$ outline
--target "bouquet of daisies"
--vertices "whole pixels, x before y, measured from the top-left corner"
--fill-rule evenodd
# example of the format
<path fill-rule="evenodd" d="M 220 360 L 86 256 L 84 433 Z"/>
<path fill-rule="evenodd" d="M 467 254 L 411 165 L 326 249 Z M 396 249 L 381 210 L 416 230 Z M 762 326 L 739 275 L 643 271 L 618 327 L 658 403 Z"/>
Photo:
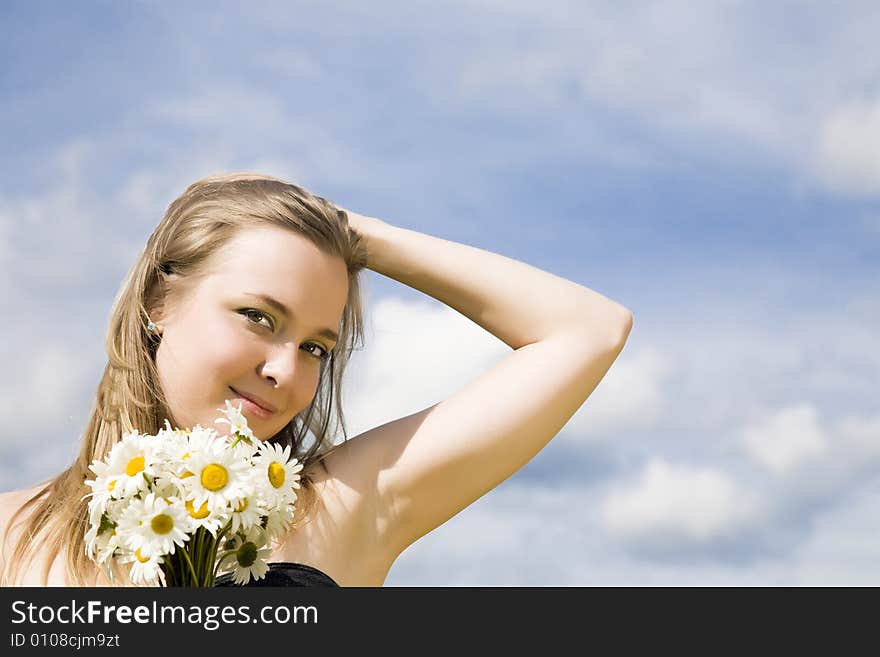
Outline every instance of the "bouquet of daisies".
<path fill-rule="evenodd" d="M 212 587 L 219 572 L 231 572 L 234 582 L 242 584 L 265 577 L 272 540 L 285 534 L 294 512 L 302 464 L 290 457 L 290 448 L 260 442 L 251 431 L 240 409 L 227 400 L 224 416 L 214 421 L 231 425 L 229 437 L 198 425 L 190 430 L 172 429 L 168 420 L 156 436 L 127 432 L 102 460 L 90 464 L 95 479 L 86 479 L 90 526 L 86 534 L 86 553 L 113 578 L 112 563 L 127 564 L 131 583 L 191 587 Z"/>

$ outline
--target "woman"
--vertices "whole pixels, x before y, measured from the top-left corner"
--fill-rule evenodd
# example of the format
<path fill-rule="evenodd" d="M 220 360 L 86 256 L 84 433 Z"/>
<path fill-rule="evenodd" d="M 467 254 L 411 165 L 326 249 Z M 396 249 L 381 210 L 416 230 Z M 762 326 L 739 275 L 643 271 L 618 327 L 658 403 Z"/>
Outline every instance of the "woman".
<path fill-rule="evenodd" d="M 378 219 L 347 212 L 293 184 L 258 174 L 234 174 L 201 179 L 171 204 L 115 298 L 107 339 L 108 359 L 76 462 L 49 483 L 0 495 L 0 531 L 3 535 L 2 574 L 4 585 L 109 585 L 109 581 L 85 555 L 86 507 L 82 500 L 91 461 L 102 458 L 125 430 L 156 434 L 167 417 L 175 427 L 221 427 L 213 422 L 227 399 L 240 403 L 257 438 L 289 445 L 304 466 L 295 522 L 270 559 L 343 586 L 380 586 L 400 552 L 518 471 L 552 439 L 589 396 L 620 353 L 633 324 L 626 308 L 587 288 L 506 257 L 394 226 Z M 348 439 L 341 410 L 341 381 L 350 355 L 363 341 L 359 272 L 366 267 L 415 288 L 456 309 L 510 346 L 514 352 L 446 400 Z M 334 445 L 330 421 L 334 413 L 346 440 Z"/>

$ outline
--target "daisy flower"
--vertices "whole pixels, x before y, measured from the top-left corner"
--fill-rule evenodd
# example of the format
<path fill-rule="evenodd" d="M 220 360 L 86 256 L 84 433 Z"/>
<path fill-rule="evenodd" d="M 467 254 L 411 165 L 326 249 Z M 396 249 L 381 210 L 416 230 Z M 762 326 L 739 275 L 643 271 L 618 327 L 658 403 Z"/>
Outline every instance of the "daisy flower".
<path fill-rule="evenodd" d="M 86 554 L 100 564 L 113 555 L 115 548 L 120 546 L 115 530 L 122 512 L 129 504 L 129 500 L 101 500 L 93 498 L 88 504 L 89 522 L 89 529 L 85 534 L 86 546 Z"/>
<path fill-rule="evenodd" d="M 246 419 L 241 410 L 242 406 L 240 402 L 237 408 L 231 402 L 228 398 L 225 402 L 225 408 L 217 408 L 227 417 L 215 419 L 215 423 L 224 423 L 230 425 L 230 434 L 236 434 L 244 439 L 245 442 L 252 445 L 259 442 L 249 427 Z M 240 440 L 235 443 L 239 444 Z"/>
<path fill-rule="evenodd" d="M 233 580 L 239 584 L 245 584 L 252 578 L 256 580 L 262 579 L 268 570 L 267 561 L 271 555 L 272 551 L 267 545 L 267 538 L 264 531 L 259 527 L 254 527 L 243 534 L 238 534 L 237 548 L 235 554 L 234 568 L 232 572 Z"/>
<path fill-rule="evenodd" d="M 133 584 L 147 584 L 154 585 L 159 581 L 163 559 L 162 555 L 155 553 L 148 556 L 142 553 L 141 549 L 137 549 L 133 551 L 127 551 L 127 554 L 120 558 L 120 563 L 126 563 L 131 562 L 129 577 Z"/>
<path fill-rule="evenodd" d="M 91 524 L 96 525 L 99 529 L 99 533 L 106 527 L 115 527 L 120 519 L 122 514 L 129 504 L 130 500 L 122 499 L 124 500 L 110 500 L 103 506 L 97 503 L 93 500 L 89 504 L 88 510 Z"/>
<path fill-rule="evenodd" d="M 165 435 L 156 436 L 161 439 L 157 442 L 161 445 L 160 452 L 163 458 L 166 462 L 179 463 L 185 459 L 186 455 L 190 448 L 189 443 L 189 434 L 185 432 L 177 431 L 166 432 L 164 428 L 161 433 Z"/>
<path fill-rule="evenodd" d="M 113 446 L 105 460 L 107 464 L 106 469 L 101 469 L 100 476 L 106 477 L 106 486 L 112 498 L 128 497 L 149 487 L 147 477 L 152 478 L 156 476 L 156 466 L 160 459 L 156 448 L 157 444 L 147 436 L 139 435 L 137 431 L 132 431 L 124 434 L 122 439 Z"/>
<path fill-rule="evenodd" d="M 189 517 L 182 503 L 178 499 L 170 502 L 149 492 L 143 500 L 133 499 L 121 517 L 117 530 L 125 546 L 134 551 L 139 551 L 143 557 L 155 554 L 173 554 L 176 545 L 182 546 L 190 538 L 189 533 L 192 528 Z"/>
<path fill-rule="evenodd" d="M 279 445 L 270 443 L 261 443 L 253 461 L 260 493 L 268 507 L 286 507 L 287 504 L 296 500 L 297 496 L 294 489 L 300 488 L 299 481 L 300 477 L 299 473 L 304 467 L 295 459 L 288 460 L 290 453 L 290 445 L 282 449 Z"/>
<path fill-rule="evenodd" d="M 218 443 L 222 439 L 214 429 L 201 427 L 201 425 L 197 425 L 185 435 L 187 450 L 190 455 L 195 454 Z M 189 458 L 184 455 L 184 459 Z"/>
<path fill-rule="evenodd" d="M 92 525 L 85 537 L 86 543 L 86 554 L 99 564 L 102 564 L 115 554 L 117 549 L 123 547 L 120 543 L 115 527 L 108 527 L 102 530 L 100 525 Z"/>
<path fill-rule="evenodd" d="M 256 495 L 250 495 L 239 500 L 233 509 L 231 514 L 232 524 L 231 528 L 233 532 L 245 531 L 254 526 L 260 525 L 263 516 L 267 514 L 268 510 Z"/>
<path fill-rule="evenodd" d="M 179 498 L 183 488 L 178 477 L 170 472 L 168 472 L 154 480 L 151 490 L 158 498 L 162 498 L 167 501 L 173 498 Z"/>
<path fill-rule="evenodd" d="M 286 506 L 269 510 L 265 517 L 265 530 L 270 538 L 279 538 L 284 536 L 287 532 L 294 515 L 294 506 L 292 503 Z"/>
<path fill-rule="evenodd" d="M 89 505 L 90 510 L 96 506 L 99 510 L 98 517 L 103 513 L 106 508 L 109 501 L 119 497 L 119 491 L 115 491 L 119 476 L 109 473 L 109 467 L 105 462 L 95 461 L 88 468 L 96 475 L 94 479 L 89 479 L 84 482 L 87 487 L 91 488 L 91 492 L 86 495 L 85 498 L 90 498 Z"/>
<path fill-rule="evenodd" d="M 194 455 L 216 441 L 218 437 L 215 431 L 211 429 L 205 429 L 198 425 L 193 430 L 186 432 L 177 432 L 167 438 L 164 442 L 163 455 L 167 461 L 178 466 L 178 473 L 183 472 L 187 461 Z"/>
<path fill-rule="evenodd" d="M 193 499 L 187 499 L 184 506 L 191 520 L 190 521 L 194 530 L 201 527 L 207 530 L 212 536 L 216 537 L 218 530 L 228 521 L 228 513 L 222 513 L 212 512 L 208 507 L 207 501 L 203 502 L 200 506 L 195 506 Z"/>
<path fill-rule="evenodd" d="M 187 499 L 191 499 L 194 508 L 198 509 L 206 501 L 210 510 L 216 513 L 224 512 L 230 506 L 248 494 L 250 463 L 237 456 L 236 452 L 227 448 L 225 441 L 215 440 L 193 454 L 187 462 L 187 470 L 193 474 L 182 479 L 186 492 Z"/>

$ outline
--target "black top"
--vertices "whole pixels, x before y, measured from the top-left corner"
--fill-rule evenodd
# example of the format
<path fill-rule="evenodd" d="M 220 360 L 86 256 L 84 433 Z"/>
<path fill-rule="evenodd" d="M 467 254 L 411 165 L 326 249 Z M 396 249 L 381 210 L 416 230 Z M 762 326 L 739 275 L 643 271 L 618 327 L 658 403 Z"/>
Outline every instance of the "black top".
<path fill-rule="evenodd" d="M 269 569 L 264 578 L 257 580 L 250 579 L 247 584 L 241 585 L 235 583 L 230 573 L 225 573 L 217 577 L 215 581 L 215 586 L 283 587 L 291 586 L 320 587 L 335 587 L 339 586 L 329 575 L 311 566 L 303 564 L 288 562 L 270 562 L 268 565 Z"/>

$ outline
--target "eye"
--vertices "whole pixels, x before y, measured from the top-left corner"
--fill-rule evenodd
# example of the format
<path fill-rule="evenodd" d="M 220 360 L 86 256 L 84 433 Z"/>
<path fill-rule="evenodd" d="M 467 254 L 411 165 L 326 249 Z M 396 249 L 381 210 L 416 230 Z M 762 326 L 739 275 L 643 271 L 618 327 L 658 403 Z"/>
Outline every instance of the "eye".
<path fill-rule="evenodd" d="M 251 323 L 266 327 L 272 330 L 274 327 L 274 325 L 267 315 L 261 311 L 254 309 L 242 309 L 237 312 L 247 317 Z M 257 316 L 263 319 L 265 319 L 269 322 L 268 326 L 263 324 L 260 320 L 254 321 L 250 318 L 254 316 Z"/>
<path fill-rule="evenodd" d="M 258 310 L 250 308 L 244 308 L 237 311 L 242 315 L 246 316 L 251 324 L 262 326 L 274 330 L 274 324 L 268 315 Z M 321 345 L 316 343 L 309 343 L 303 346 L 314 357 L 319 360 L 324 360 L 328 359 L 330 355 L 330 351 L 325 348 Z M 262 323 L 262 319 L 267 320 L 268 325 Z M 251 318 L 258 317 L 256 321 Z M 313 350 L 318 350 L 317 353 Z"/>
<path fill-rule="evenodd" d="M 320 345 L 315 343 L 310 343 L 305 347 L 311 347 L 316 348 L 320 350 L 320 354 L 315 354 L 315 352 L 310 352 L 314 357 L 320 360 L 324 360 L 329 357 L 329 351 Z"/>

